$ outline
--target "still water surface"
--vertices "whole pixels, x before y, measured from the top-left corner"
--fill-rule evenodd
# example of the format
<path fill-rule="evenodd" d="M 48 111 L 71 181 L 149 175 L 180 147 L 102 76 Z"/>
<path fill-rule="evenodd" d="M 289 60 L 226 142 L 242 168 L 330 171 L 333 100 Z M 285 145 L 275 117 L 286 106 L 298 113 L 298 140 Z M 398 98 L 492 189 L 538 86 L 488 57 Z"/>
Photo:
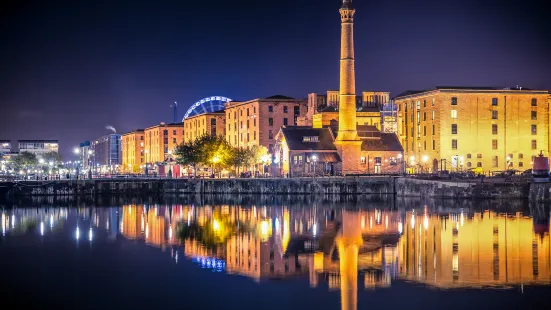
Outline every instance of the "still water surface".
<path fill-rule="evenodd" d="M 1 211 L 0 263 L 2 290 L 10 309 L 29 308 L 116 309 L 158 309 L 165 307 L 180 309 L 394 309 L 404 307 L 408 309 L 516 309 L 539 305 L 547 310 L 551 291 L 551 243 L 549 235 L 549 207 L 521 201 L 499 202 L 393 200 L 287 199 L 202 199 L 162 201 L 119 201 L 114 205 L 95 203 L 72 202 L 57 204 L 20 204 L 5 206 Z"/>

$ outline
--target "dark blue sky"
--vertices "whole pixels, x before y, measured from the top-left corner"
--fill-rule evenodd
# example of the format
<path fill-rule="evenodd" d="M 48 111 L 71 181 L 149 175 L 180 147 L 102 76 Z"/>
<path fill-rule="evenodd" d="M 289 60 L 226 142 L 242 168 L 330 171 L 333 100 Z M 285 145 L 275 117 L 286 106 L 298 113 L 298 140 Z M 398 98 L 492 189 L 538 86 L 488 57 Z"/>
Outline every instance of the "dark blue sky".
<path fill-rule="evenodd" d="M 106 133 L 105 126 L 110 124 L 122 132 L 172 120 L 171 103 L 176 99 L 180 104 L 180 118 L 193 102 L 207 96 L 220 95 L 243 100 L 279 94 L 304 98 L 309 93 L 338 88 L 339 45 L 340 27 L 339 0 L 304 0 L 116 1 L 28 1 L 4 0 L 0 5 L 0 84 L 0 139 L 59 139 L 64 154 L 81 141 L 96 138 Z M 393 96 L 407 89 L 424 89 L 438 85 L 507 86 L 519 85 L 530 88 L 551 89 L 550 24 L 543 8 L 535 1 L 417 1 L 353 0 L 357 10 L 355 27 L 357 90 L 386 90 Z"/>

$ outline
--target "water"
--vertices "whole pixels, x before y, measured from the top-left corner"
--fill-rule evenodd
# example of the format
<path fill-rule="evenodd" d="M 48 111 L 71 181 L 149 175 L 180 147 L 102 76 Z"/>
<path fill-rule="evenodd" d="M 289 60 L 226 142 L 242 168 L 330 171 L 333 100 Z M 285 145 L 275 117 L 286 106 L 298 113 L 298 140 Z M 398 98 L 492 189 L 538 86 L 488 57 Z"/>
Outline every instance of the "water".
<path fill-rule="evenodd" d="M 159 200 L 111 198 L 95 200 L 42 198 L 5 204 L 1 210 L 0 267 L 3 300 L 12 308 L 131 309 L 157 309 L 163 307 L 194 309 L 363 309 L 371 307 L 382 309 L 411 308 L 476 309 L 514 309 L 546 304 L 551 290 L 551 243 L 549 235 L 549 206 L 522 201 L 423 201 L 416 199 L 333 197 L 202 197 L 194 196 Z"/>

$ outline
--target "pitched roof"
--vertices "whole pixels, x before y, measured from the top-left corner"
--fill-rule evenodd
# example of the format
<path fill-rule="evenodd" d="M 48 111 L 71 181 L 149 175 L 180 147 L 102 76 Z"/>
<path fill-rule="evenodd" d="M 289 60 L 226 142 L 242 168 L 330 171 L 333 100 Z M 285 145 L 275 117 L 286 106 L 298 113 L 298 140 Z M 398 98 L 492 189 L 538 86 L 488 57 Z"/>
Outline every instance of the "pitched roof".
<path fill-rule="evenodd" d="M 337 150 L 333 142 L 334 141 L 334 137 L 331 132 L 328 128 L 314 128 L 307 126 L 284 126 L 280 129 L 285 138 L 287 145 L 290 150 Z M 304 142 L 302 138 L 306 136 L 308 137 L 317 136 L 319 137 L 318 142 Z"/>
<path fill-rule="evenodd" d="M 362 151 L 390 151 L 403 152 L 403 148 L 400 143 L 396 134 L 392 133 L 380 133 L 380 139 L 364 139 L 361 147 Z"/>
<path fill-rule="evenodd" d="M 296 99 L 291 97 L 280 95 L 273 95 L 275 96 L 271 96 L 263 99 L 287 99 L 289 100 L 294 99 L 292 100 Z"/>

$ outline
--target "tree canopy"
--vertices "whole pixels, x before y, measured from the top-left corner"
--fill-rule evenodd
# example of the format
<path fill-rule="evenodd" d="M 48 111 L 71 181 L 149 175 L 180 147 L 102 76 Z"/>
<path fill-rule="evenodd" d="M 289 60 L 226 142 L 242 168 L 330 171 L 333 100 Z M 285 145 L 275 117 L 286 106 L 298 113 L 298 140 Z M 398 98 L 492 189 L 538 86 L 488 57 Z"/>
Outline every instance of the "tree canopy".
<path fill-rule="evenodd" d="M 19 168 L 23 168 L 31 166 L 35 166 L 38 162 L 36 155 L 34 153 L 26 152 L 21 152 L 18 156 L 13 157 L 13 163 L 15 167 Z"/>

